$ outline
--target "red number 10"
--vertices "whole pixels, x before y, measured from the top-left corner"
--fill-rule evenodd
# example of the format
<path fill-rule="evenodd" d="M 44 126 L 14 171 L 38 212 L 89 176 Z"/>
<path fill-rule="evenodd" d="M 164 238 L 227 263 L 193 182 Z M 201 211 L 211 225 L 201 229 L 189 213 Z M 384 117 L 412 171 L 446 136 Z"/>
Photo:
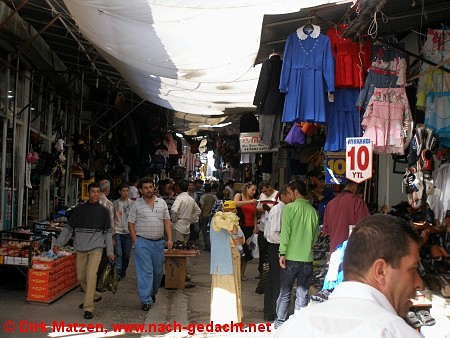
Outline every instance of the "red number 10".
<path fill-rule="evenodd" d="M 363 171 L 367 169 L 369 164 L 369 152 L 367 147 L 359 147 L 357 152 L 356 157 L 358 167 L 358 171 L 359 170 Z M 348 154 L 351 160 L 350 165 L 350 170 L 355 170 L 355 147 L 352 147 Z"/>

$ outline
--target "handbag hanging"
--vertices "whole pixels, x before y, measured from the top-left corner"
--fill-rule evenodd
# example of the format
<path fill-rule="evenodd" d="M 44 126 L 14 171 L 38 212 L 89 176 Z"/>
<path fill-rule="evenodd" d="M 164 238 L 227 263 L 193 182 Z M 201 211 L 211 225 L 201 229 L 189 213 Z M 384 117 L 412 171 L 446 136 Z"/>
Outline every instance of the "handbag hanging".
<path fill-rule="evenodd" d="M 305 136 L 300 127 L 295 123 L 294 123 L 286 137 L 284 141 L 289 144 L 292 145 L 301 145 L 305 143 Z"/>

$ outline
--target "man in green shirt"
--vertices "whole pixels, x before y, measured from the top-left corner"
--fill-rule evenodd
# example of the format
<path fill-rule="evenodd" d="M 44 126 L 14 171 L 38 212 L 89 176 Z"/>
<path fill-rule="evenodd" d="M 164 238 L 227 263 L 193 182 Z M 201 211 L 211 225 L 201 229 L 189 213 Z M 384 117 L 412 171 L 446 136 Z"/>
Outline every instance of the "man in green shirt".
<path fill-rule="evenodd" d="M 313 247 L 318 235 L 318 216 L 316 211 L 305 197 L 307 193 L 306 184 L 298 180 L 294 180 L 289 183 L 291 199 L 295 201 L 285 206 L 282 217 L 281 235 L 279 251 L 280 256 L 279 261 L 281 269 L 280 280 L 280 293 L 277 302 L 275 329 L 283 324 L 287 318 L 291 292 L 295 280 L 297 277 L 297 282 L 295 306 L 295 311 L 308 305 L 308 292 L 312 276 L 313 262 Z"/>

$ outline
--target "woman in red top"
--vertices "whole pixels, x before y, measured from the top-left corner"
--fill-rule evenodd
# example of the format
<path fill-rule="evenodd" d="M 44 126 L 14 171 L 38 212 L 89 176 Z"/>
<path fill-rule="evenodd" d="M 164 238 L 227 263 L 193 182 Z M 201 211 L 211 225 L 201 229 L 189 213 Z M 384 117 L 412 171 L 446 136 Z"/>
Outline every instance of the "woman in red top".
<path fill-rule="evenodd" d="M 236 193 L 234 197 L 234 202 L 238 210 L 238 214 L 243 220 L 241 218 L 241 228 L 245 236 L 246 241 L 253 233 L 257 233 L 256 220 L 256 207 L 257 201 L 254 197 L 256 190 L 256 185 L 249 182 L 242 185 L 242 193 Z M 241 279 L 245 281 L 247 278 L 245 275 L 246 266 L 248 261 L 252 259 L 251 251 L 245 243 L 244 248 L 245 255 L 241 261 Z"/>

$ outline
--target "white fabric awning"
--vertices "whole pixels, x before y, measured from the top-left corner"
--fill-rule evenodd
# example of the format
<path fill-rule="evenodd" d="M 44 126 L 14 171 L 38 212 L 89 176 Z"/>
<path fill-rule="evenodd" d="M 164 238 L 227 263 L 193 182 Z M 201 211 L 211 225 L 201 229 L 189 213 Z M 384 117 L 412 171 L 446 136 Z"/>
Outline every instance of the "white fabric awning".
<path fill-rule="evenodd" d="M 206 115 L 221 115 L 226 108 L 254 108 L 252 104 L 261 66 L 254 66 L 259 46 L 262 22 L 264 14 L 281 14 L 336 1 L 316 0 L 189 0 L 180 1 L 172 0 L 64 0 L 80 31 L 97 49 L 122 75 L 128 82 L 133 91 L 143 98 L 160 106 L 186 113 Z"/>

